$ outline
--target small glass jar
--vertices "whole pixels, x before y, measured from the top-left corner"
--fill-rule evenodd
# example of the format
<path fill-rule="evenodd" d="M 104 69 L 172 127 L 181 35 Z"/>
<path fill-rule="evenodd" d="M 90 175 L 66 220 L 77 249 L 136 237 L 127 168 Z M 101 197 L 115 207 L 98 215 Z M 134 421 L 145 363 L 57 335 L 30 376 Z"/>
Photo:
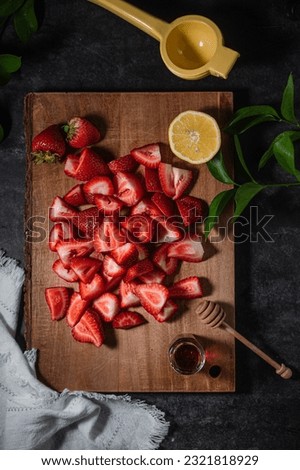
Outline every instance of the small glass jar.
<path fill-rule="evenodd" d="M 191 375 L 199 372 L 203 367 L 205 363 L 205 354 L 204 350 L 202 346 L 197 339 L 193 334 L 182 334 L 177 336 L 176 336 L 170 345 L 168 353 L 170 364 L 175 371 L 180 374 L 187 375 Z"/>

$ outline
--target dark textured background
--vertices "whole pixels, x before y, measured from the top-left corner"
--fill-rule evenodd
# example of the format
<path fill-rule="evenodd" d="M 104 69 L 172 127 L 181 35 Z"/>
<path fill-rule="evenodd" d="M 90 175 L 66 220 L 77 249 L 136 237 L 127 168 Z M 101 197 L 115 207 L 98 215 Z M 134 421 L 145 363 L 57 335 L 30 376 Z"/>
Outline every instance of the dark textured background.
<path fill-rule="evenodd" d="M 0 116 L 10 134 L 0 146 L 0 203 L 1 246 L 11 255 L 23 261 L 23 224 L 25 157 L 23 129 L 23 98 L 29 91 L 95 91 L 234 90 L 236 105 L 269 103 L 279 107 L 281 93 L 290 71 L 294 73 L 298 110 L 300 91 L 300 33 L 299 6 L 296 1 L 291 11 L 289 1 L 253 0 L 176 0 L 164 1 L 156 0 L 130 1 L 169 22 L 182 14 L 201 14 L 214 20 L 223 32 L 226 45 L 240 51 L 241 57 L 226 81 L 212 77 L 196 82 L 184 81 L 170 74 L 161 61 L 156 41 L 104 10 L 83 0 L 44 1 L 40 3 L 41 26 L 26 48 L 21 47 L 12 30 L 7 31 L 0 44 L 0 52 L 23 54 L 22 72 L 16 74 L 9 84 L 0 90 Z M 236 276 L 237 328 L 278 360 L 284 360 L 295 369 L 295 380 L 285 381 L 276 376 L 271 368 L 241 345 L 237 344 L 237 394 L 154 394 L 136 395 L 164 410 L 171 423 L 170 433 L 161 446 L 166 449 L 300 449 L 300 394 L 298 372 L 300 352 L 299 265 L 300 240 L 299 203 L 300 188 L 269 191 L 258 197 L 259 215 L 271 214 L 275 216 L 267 227 L 275 243 L 266 243 L 260 238 L 255 242 L 236 245 Z M 264 126 L 249 135 L 247 153 L 251 166 L 255 165 L 274 129 Z M 271 163 L 261 176 L 266 180 L 282 181 L 286 176 Z"/>

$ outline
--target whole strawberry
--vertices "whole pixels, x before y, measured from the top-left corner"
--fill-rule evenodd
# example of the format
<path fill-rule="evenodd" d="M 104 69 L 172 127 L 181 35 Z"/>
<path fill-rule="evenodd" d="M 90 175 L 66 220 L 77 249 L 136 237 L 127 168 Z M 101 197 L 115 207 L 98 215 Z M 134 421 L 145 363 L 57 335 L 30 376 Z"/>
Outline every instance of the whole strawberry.
<path fill-rule="evenodd" d="M 58 160 L 60 160 L 64 157 L 66 149 L 66 144 L 62 133 L 59 125 L 54 124 L 48 127 L 33 138 L 31 148 L 32 152 L 32 156 L 34 163 L 54 163 Z"/>
<path fill-rule="evenodd" d="M 101 137 L 100 131 L 88 120 L 84 118 L 78 117 L 74 117 L 64 126 L 64 130 L 67 135 L 67 140 L 70 146 L 74 148 L 81 148 L 93 145 L 100 141 Z"/>

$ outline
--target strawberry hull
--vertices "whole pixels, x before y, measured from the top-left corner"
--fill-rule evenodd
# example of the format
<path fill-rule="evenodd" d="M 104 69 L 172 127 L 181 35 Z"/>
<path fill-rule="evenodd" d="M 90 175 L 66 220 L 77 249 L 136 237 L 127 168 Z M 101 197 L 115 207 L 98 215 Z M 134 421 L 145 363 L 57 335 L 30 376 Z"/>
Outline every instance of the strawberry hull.
<path fill-rule="evenodd" d="M 101 136 L 100 132 L 96 126 L 87 119 L 80 117 L 74 117 L 68 121 L 67 125 L 64 126 L 64 131 L 67 133 L 66 138 L 70 146 L 74 148 L 78 149 L 96 144 L 101 140 Z"/>

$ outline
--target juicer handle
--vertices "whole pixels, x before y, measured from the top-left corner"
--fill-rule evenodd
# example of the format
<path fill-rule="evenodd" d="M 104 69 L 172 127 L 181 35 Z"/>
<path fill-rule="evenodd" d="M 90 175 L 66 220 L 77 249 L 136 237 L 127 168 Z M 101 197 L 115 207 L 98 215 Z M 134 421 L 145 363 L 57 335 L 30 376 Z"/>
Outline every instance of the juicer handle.
<path fill-rule="evenodd" d="M 216 53 L 211 60 L 209 64 L 209 70 L 212 75 L 226 79 L 229 73 L 233 67 L 237 59 L 239 58 L 240 54 L 233 50 L 222 45 L 222 46 L 217 49 Z"/>
<path fill-rule="evenodd" d="M 160 42 L 167 25 L 167 23 L 122 0 L 87 0 L 92 3 L 96 4 L 115 14 L 154 38 Z"/>

